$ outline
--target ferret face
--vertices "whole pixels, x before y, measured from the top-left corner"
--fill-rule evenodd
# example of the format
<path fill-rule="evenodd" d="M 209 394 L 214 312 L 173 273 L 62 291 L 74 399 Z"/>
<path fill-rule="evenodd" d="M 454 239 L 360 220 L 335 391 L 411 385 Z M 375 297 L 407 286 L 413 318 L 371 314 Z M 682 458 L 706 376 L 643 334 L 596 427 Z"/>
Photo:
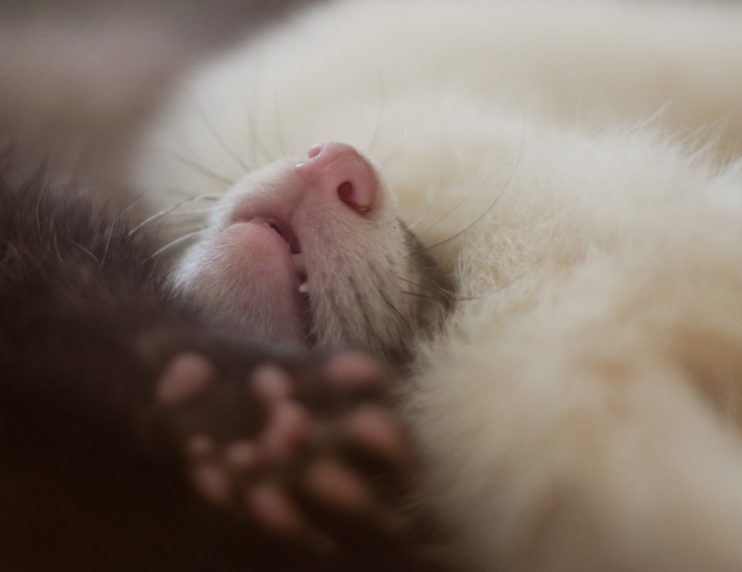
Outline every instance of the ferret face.
<path fill-rule="evenodd" d="M 198 306 L 211 314 L 229 320 L 262 343 L 299 347 L 324 346 L 362 348 L 396 361 L 402 361 L 414 336 L 442 320 L 450 301 L 443 277 L 415 238 L 396 217 L 393 202 L 376 168 L 353 147 L 337 143 L 327 143 L 311 147 L 305 159 L 284 159 L 245 176 L 220 199 L 209 220 L 205 234 L 180 260 L 173 277 L 177 289 L 194 298 Z"/>

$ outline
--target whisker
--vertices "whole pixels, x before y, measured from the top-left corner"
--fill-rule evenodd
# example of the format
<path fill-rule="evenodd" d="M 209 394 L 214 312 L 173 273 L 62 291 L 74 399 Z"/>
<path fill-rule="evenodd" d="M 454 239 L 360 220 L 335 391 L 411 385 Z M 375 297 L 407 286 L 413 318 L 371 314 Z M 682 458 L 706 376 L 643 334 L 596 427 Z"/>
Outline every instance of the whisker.
<path fill-rule="evenodd" d="M 216 207 L 216 205 L 200 209 L 195 209 L 184 211 L 179 211 L 171 213 L 174 216 L 181 216 L 208 213 L 212 212 Z"/>
<path fill-rule="evenodd" d="M 419 283 L 414 281 L 395 274 L 392 274 L 393 277 L 402 281 L 421 290 L 425 290 L 426 287 Z M 431 285 L 427 289 L 436 289 L 447 293 L 447 290 L 439 284 L 435 282 L 435 280 L 427 276 L 422 275 L 422 278 L 428 281 Z"/>
<path fill-rule="evenodd" d="M 251 108 L 247 118 L 248 130 L 248 146 L 254 145 L 259 152 L 264 162 L 270 163 L 274 161 L 271 155 L 267 150 L 258 134 L 256 121 L 259 102 L 261 80 L 260 78 L 261 66 L 256 65 L 253 83 L 252 95 L 250 101 Z M 260 163 L 260 159 L 255 159 Z"/>
<path fill-rule="evenodd" d="M 193 161 L 179 153 L 174 153 L 173 156 L 177 159 L 198 172 L 207 176 L 228 187 L 235 183 L 229 178 Z"/>
<path fill-rule="evenodd" d="M 474 221 L 458 232 L 451 236 L 430 246 L 425 247 L 422 251 L 427 251 L 447 243 L 453 240 L 467 232 L 487 216 L 496 205 L 509 188 L 517 173 L 523 156 L 525 144 L 525 121 L 523 118 L 522 125 L 522 130 L 520 146 L 515 163 L 508 179 L 503 187 L 502 191 L 498 193 L 492 202 Z"/>
<path fill-rule="evenodd" d="M 191 190 L 169 186 L 166 191 L 170 195 L 178 195 L 183 201 L 195 198 L 206 201 L 218 201 L 224 194 L 220 192 L 216 193 L 196 193 L 192 190 Z"/>
<path fill-rule="evenodd" d="M 361 289 L 357 287 L 355 278 L 352 274 L 347 277 L 349 284 L 349 289 L 356 301 L 356 305 L 360 310 L 363 316 L 363 323 L 368 324 L 372 324 L 371 318 L 368 313 L 368 309 L 361 294 Z M 345 312 L 339 314 L 340 316 L 344 316 Z M 332 304 L 337 307 L 336 303 Z"/>
<path fill-rule="evenodd" d="M 64 265 L 65 261 L 61 254 L 59 247 L 58 238 L 56 230 L 52 225 L 50 228 L 54 249 L 56 253 L 57 258 L 60 264 Z"/>
<path fill-rule="evenodd" d="M 501 170 L 502 166 L 499 166 L 489 173 L 476 185 L 467 193 L 452 207 L 437 219 L 420 232 L 428 232 L 448 217 L 484 187 L 487 182 L 491 180 L 493 176 Z"/>
<path fill-rule="evenodd" d="M 384 107 L 384 94 L 381 70 L 377 68 L 378 90 L 378 98 L 377 115 L 376 120 L 369 143 L 365 146 L 366 154 L 370 155 L 376 142 L 376 140 L 380 127 L 382 119 Z"/>
<path fill-rule="evenodd" d="M 417 296 L 424 297 L 439 303 L 450 302 L 470 301 L 480 299 L 480 297 L 464 297 L 456 296 L 453 292 L 438 284 L 434 280 L 424 276 L 423 277 L 431 283 L 428 287 L 395 274 L 394 277 L 418 289 L 418 292 L 412 292 L 404 290 L 400 287 L 398 287 L 401 293 Z M 424 293 L 427 289 L 428 291 L 436 289 L 442 296 L 439 298 L 433 295 Z"/>
<path fill-rule="evenodd" d="M 250 170 L 248 166 L 244 161 L 226 142 L 220 135 L 214 127 L 209 118 L 207 113 L 200 104 L 193 93 L 189 93 L 194 105 L 198 111 L 204 123 L 214 138 L 237 164 L 238 166 L 242 168 L 244 173 L 248 173 Z"/>
<path fill-rule="evenodd" d="M 250 122 L 249 134 L 251 138 L 249 141 L 255 145 L 261 156 L 264 163 L 267 164 L 274 162 L 274 160 L 272 156 L 263 143 L 256 128 L 256 125 L 254 121 Z"/>
<path fill-rule="evenodd" d="M 143 191 L 139 193 L 123 206 L 119 214 L 124 214 L 136 203 L 147 194 L 147 191 Z"/>
<path fill-rule="evenodd" d="M 96 257 L 94 253 L 85 247 L 73 240 L 69 239 L 69 242 L 79 249 L 84 253 L 90 257 L 97 263 L 99 262 L 98 258 Z"/>
<path fill-rule="evenodd" d="M 429 211 L 431 206 L 437 199 L 442 189 L 450 184 L 450 176 L 444 183 L 439 162 L 435 162 L 435 165 L 438 176 L 438 184 L 432 196 L 428 198 L 425 205 L 420 214 L 412 223 L 408 225 L 408 229 L 411 230 L 424 219 Z"/>
<path fill-rule="evenodd" d="M 399 292 L 403 294 L 408 295 L 415 297 L 422 298 L 430 300 L 434 302 L 440 302 L 440 300 L 432 295 L 428 295 L 417 292 L 413 292 L 400 289 L 399 288 Z"/>
<path fill-rule="evenodd" d="M 276 126 L 276 130 L 275 130 L 279 145 L 279 149 L 282 157 L 288 156 L 287 148 L 284 136 L 283 122 L 280 114 L 278 101 L 279 97 L 277 93 L 274 93 L 273 103 L 274 119 Z"/>
<path fill-rule="evenodd" d="M 251 81 L 247 78 L 243 78 L 240 85 L 241 89 L 240 93 L 245 103 L 241 108 L 242 112 L 241 115 L 245 130 L 246 137 L 245 146 L 245 160 L 250 167 L 251 171 L 256 170 L 260 165 L 260 161 L 253 148 L 251 138 L 252 128 L 251 124 L 252 120 L 252 114 L 255 110 L 255 102 L 260 85 L 258 80 L 260 71 L 260 65 L 256 64 L 252 73 L 253 76 Z"/>
<path fill-rule="evenodd" d="M 220 195 L 212 194 L 206 194 L 193 197 L 187 199 L 170 207 L 164 209 L 152 215 L 131 229 L 126 235 L 130 237 L 147 225 L 178 209 L 186 204 L 213 197 L 216 198 Z"/>
<path fill-rule="evenodd" d="M 202 219 L 195 220 L 183 221 L 176 223 L 163 223 L 163 230 L 165 230 L 168 237 L 173 236 L 178 236 L 184 233 L 203 228 L 205 227 Z"/>
<path fill-rule="evenodd" d="M 48 179 L 49 178 L 45 177 L 38 195 L 35 208 L 35 219 L 37 231 L 39 235 L 43 234 L 42 230 L 40 213 L 42 201 L 46 200 L 46 196 L 48 189 Z"/>
<path fill-rule="evenodd" d="M 383 289 L 380 288 L 378 291 L 382 299 L 390 310 L 395 314 L 398 320 L 400 326 L 405 326 L 408 332 L 413 333 L 412 328 L 407 319 L 403 315 L 399 309 L 393 303 L 388 297 L 385 293 Z M 379 278 L 379 283 L 384 283 L 380 276 L 379 277 L 377 273 L 377 278 Z"/>
<path fill-rule="evenodd" d="M 201 228 L 201 229 L 188 233 L 178 238 L 173 240 L 156 251 L 151 255 L 146 259 L 151 260 L 174 247 L 184 242 L 205 231 L 205 228 Z"/>
<path fill-rule="evenodd" d="M 109 225 L 109 230 L 105 244 L 103 257 L 101 259 L 99 264 L 99 268 L 103 268 L 102 267 L 106 260 L 109 252 L 111 242 L 114 229 L 113 223 Z"/>

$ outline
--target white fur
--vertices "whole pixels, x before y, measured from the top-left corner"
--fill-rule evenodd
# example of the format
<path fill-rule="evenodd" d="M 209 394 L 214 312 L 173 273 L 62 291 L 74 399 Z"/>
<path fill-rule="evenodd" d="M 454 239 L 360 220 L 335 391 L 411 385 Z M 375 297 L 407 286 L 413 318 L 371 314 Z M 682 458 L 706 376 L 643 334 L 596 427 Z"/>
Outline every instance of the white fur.
<path fill-rule="evenodd" d="M 742 8 L 734 5 L 593 1 L 456 2 L 371 0 L 343 3 L 306 14 L 293 24 L 239 50 L 199 73 L 187 84 L 155 132 L 138 169 L 140 182 L 165 206 L 174 202 L 172 188 L 185 195 L 223 192 L 226 184 L 189 166 L 193 164 L 235 182 L 244 170 L 241 160 L 255 168 L 280 155 L 301 154 L 314 142 L 339 139 L 356 145 L 379 163 L 403 214 L 436 258 L 455 278 L 461 299 L 443 334 L 419 346 L 407 410 L 430 463 L 420 501 L 432 506 L 454 534 L 449 556 L 459 569 L 531 571 L 742 571 L 742 441 L 740 437 L 742 374 L 742 166 L 736 161 L 742 145 Z"/>

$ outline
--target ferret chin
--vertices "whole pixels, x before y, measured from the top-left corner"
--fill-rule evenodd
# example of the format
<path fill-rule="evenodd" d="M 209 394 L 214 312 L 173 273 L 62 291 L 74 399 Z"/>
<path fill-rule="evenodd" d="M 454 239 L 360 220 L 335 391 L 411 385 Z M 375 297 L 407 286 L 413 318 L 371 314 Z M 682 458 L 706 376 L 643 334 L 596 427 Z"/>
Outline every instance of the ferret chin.
<path fill-rule="evenodd" d="M 451 540 L 446 553 L 457 569 L 520 571 L 742 570 L 742 441 L 739 435 L 742 364 L 742 207 L 739 159 L 742 136 L 742 12 L 737 5 L 618 2 L 390 2 L 370 0 L 319 7 L 253 44 L 244 45 L 190 76 L 152 130 L 134 170 L 140 188 L 148 190 L 176 250 L 189 238 L 195 242 L 179 261 L 178 284 L 211 311 L 260 317 L 244 325 L 269 342 L 354 345 L 410 363 L 406 409 L 428 467 L 416 502 L 430 509 Z M 337 180 L 321 167 L 324 160 L 345 173 L 334 154 L 355 165 Z M 261 306 L 244 311 L 246 290 Z M 262 269 L 245 278 L 242 263 Z"/>

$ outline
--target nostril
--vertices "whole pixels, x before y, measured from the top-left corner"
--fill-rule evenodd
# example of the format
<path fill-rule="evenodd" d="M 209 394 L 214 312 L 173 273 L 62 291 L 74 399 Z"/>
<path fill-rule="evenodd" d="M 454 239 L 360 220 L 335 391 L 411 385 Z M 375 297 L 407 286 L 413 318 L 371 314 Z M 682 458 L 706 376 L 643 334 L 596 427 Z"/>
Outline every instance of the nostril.
<path fill-rule="evenodd" d="M 358 213 L 365 213 L 370 211 L 371 206 L 360 201 L 355 187 L 351 181 L 344 181 L 337 186 L 337 194 L 340 200 Z"/>
<path fill-rule="evenodd" d="M 379 181 L 372 165 L 351 146 L 344 144 L 331 142 L 315 145 L 306 152 L 310 159 L 296 166 L 297 171 L 309 187 L 320 189 L 327 199 L 336 198 L 357 214 L 369 215 L 379 207 L 381 190 Z"/>
<path fill-rule="evenodd" d="M 354 206 L 353 205 L 352 197 L 354 189 L 353 185 L 350 181 L 346 181 L 339 184 L 337 188 L 337 194 L 341 201 L 350 206 Z"/>

